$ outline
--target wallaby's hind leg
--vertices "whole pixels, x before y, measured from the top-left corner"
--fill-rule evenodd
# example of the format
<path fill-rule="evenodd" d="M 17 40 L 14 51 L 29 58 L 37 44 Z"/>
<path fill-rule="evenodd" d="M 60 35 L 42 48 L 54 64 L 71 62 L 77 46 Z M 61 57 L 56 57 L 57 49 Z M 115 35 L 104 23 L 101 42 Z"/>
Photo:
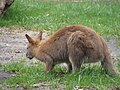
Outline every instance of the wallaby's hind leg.
<path fill-rule="evenodd" d="M 81 66 L 82 62 L 79 62 L 81 61 L 77 58 L 75 57 L 77 56 L 70 56 L 69 59 L 72 65 L 72 68 L 73 72 L 79 71 Z"/>
<path fill-rule="evenodd" d="M 69 60 L 72 65 L 72 68 L 73 72 L 81 70 L 80 69 L 81 65 L 83 62 L 84 53 L 82 49 L 83 47 L 81 46 L 83 46 L 81 41 L 81 37 L 80 39 L 81 35 L 80 37 L 81 32 L 76 32 L 72 33 L 72 34 L 69 38 L 67 42 L 69 55 L 68 58 L 69 56 Z"/>
<path fill-rule="evenodd" d="M 70 50 L 69 57 L 69 61 L 71 62 L 72 66 L 72 70 L 73 72 L 81 70 L 80 69 L 81 65 L 83 62 L 83 55 L 81 51 L 75 49 L 71 49 L 73 50 Z"/>

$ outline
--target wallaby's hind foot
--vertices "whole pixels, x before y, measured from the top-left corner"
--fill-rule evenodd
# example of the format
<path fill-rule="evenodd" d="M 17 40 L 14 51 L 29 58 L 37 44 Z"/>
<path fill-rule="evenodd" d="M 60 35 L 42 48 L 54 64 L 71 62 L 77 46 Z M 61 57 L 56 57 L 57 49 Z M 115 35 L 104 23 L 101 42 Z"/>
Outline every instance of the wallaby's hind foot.
<path fill-rule="evenodd" d="M 74 57 L 69 57 L 69 59 L 72 65 L 72 72 L 76 72 L 81 70 L 80 69 L 82 62 L 80 62 L 80 60 Z"/>

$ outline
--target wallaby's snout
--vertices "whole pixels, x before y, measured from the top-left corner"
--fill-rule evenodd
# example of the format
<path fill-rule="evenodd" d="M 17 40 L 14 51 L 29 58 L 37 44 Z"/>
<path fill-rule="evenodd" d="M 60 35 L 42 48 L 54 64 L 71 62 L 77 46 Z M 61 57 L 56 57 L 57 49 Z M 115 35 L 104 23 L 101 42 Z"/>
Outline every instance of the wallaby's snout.
<path fill-rule="evenodd" d="M 26 55 L 27 58 L 29 59 L 33 59 L 35 57 L 33 56 L 27 52 Z"/>

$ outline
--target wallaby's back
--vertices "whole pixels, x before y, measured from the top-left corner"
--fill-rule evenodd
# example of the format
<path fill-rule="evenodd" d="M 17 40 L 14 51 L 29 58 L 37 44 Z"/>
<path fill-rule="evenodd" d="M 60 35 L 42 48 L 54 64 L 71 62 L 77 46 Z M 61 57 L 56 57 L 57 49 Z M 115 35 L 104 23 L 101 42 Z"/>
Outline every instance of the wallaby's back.
<path fill-rule="evenodd" d="M 80 49 L 77 51 L 83 51 L 83 57 L 88 58 L 92 60 L 90 61 L 87 60 L 89 59 L 86 59 L 87 61 L 84 62 L 97 62 L 99 58 L 100 60 L 102 55 L 103 57 L 103 47 L 102 43 L 99 38 L 100 36 L 93 30 L 85 26 L 81 25 L 74 25 L 72 26 L 68 26 L 60 29 L 52 35 L 49 37 L 44 41 L 43 40 L 41 44 L 40 47 L 41 45 L 40 51 L 44 51 L 44 53 L 46 53 L 51 56 L 54 61 L 55 64 L 59 63 L 68 62 L 69 60 L 69 50 L 71 49 L 75 54 L 74 50 L 72 50 L 74 48 L 71 48 L 71 44 L 75 44 L 74 45 L 77 49 Z M 77 46 L 81 46 L 79 47 L 77 48 Z"/>

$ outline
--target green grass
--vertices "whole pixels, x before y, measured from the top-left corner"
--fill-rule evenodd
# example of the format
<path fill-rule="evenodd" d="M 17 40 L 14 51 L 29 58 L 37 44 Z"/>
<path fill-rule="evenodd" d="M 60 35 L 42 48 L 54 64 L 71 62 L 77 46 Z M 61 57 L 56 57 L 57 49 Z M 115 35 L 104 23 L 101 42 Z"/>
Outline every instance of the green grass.
<path fill-rule="evenodd" d="M 38 0 L 15 0 L 14 4 L 10 7 L 5 17 L 0 17 L 0 24 L 1 28 L 3 26 L 15 28 L 24 28 L 34 30 L 47 30 L 53 32 L 57 30 L 59 28 L 67 25 L 76 24 L 82 24 L 90 27 L 94 29 L 99 33 L 107 38 L 113 35 L 120 37 L 120 2 L 115 2 L 114 0 L 109 2 L 102 1 L 92 2 L 86 0 L 85 2 L 38 2 Z M 103 70 L 99 66 L 95 65 L 91 65 L 91 67 L 88 67 L 88 65 L 84 65 L 79 73 L 64 73 L 65 69 L 59 67 L 55 67 L 53 71 L 51 73 L 47 74 L 46 74 L 44 70 L 45 70 L 43 65 L 39 63 L 35 64 L 36 63 L 16 62 L 18 63 L 7 64 L 2 66 L 2 67 L 5 71 L 12 72 L 16 73 L 16 75 L 10 78 L 3 81 L 2 85 L 5 86 L 10 85 L 10 87 L 15 87 L 18 85 L 25 88 L 30 88 L 36 83 L 43 82 L 50 83 L 53 88 L 57 88 L 59 84 L 60 85 L 63 85 L 66 89 L 67 90 L 72 90 L 75 86 L 84 87 L 94 87 L 99 90 L 107 90 L 108 87 L 120 87 L 120 76 L 117 76 L 111 77 L 105 74 Z M 120 64 L 119 63 L 118 68 L 120 68 Z M 0 84 L 0 90 L 2 86 Z"/>
<path fill-rule="evenodd" d="M 16 74 L 16 75 L 10 78 L 9 78 L 2 82 L 2 85 L 6 86 L 15 87 L 18 85 L 25 88 L 32 88 L 34 84 L 39 83 L 45 82 L 46 83 L 51 84 L 49 85 L 53 87 L 51 88 L 59 88 L 59 86 L 61 86 L 65 88 L 65 90 L 73 90 L 74 87 L 77 86 L 84 88 L 85 87 L 93 87 L 97 89 L 98 90 L 106 90 L 111 87 L 120 87 L 120 76 L 115 76 L 111 77 L 106 74 L 105 73 L 103 69 L 102 70 L 100 65 L 93 64 L 95 65 L 83 65 L 80 71 L 81 72 L 73 73 L 67 73 L 65 72 L 65 68 L 58 66 L 57 66 L 49 73 L 45 73 L 45 69 L 43 65 L 44 64 L 29 62 L 17 62 L 15 63 L 7 64 L 2 66 L 4 70 L 8 72 L 12 72 Z M 118 64 L 118 68 L 120 68 L 120 61 Z"/>
<path fill-rule="evenodd" d="M 106 37 L 108 37 L 112 35 L 120 36 L 120 31 L 119 33 L 120 27 L 120 2 L 118 2 L 114 0 L 112 0 L 108 2 L 100 0 L 96 2 L 92 2 L 85 0 L 87 1 L 81 2 L 41 2 L 37 0 L 15 0 L 14 4 L 10 7 L 6 16 L 2 18 L 0 18 L 0 26 L 5 26 L 17 28 L 21 28 L 21 27 L 34 30 L 48 30 L 53 32 L 59 28 L 67 25 L 76 24 L 82 24 L 90 27 L 96 30 L 97 32 Z"/>

